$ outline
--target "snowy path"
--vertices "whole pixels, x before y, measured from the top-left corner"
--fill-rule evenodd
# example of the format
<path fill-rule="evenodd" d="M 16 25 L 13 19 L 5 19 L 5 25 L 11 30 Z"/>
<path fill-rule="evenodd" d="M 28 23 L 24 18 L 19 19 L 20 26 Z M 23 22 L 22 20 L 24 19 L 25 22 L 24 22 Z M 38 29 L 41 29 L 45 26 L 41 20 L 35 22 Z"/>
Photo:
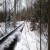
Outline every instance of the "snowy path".
<path fill-rule="evenodd" d="M 30 22 L 26 22 L 25 20 L 25 24 L 23 30 L 21 34 L 21 41 L 20 41 L 17 43 L 16 44 L 14 50 L 40 50 L 40 39 L 38 34 L 40 33 L 37 31 L 31 31 L 30 28 Z M 42 44 L 42 50 L 47 50 L 47 46 L 44 45 L 47 45 L 43 42 L 45 42 L 44 36 L 43 35 Z"/>
<path fill-rule="evenodd" d="M 35 36 L 35 32 L 31 32 L 30 29 L 30 24 L 27 22 L 25 22 L 25 25 L 22 32 L 21 37 L 21 41 L 16 44 L 14 50 L 36 50 L 36 41 L 35 38 L 36 40 Z"/>

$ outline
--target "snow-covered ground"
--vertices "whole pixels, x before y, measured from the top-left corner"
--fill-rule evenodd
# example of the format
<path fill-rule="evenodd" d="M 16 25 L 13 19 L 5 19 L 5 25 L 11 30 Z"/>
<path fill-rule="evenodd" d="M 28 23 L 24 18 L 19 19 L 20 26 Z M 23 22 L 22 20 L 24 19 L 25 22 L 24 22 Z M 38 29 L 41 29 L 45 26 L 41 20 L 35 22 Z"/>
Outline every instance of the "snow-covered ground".
<path fill-rule="evenodd" d="M 6 28 L 7 33 L 5 33 L 5 24 L 6 23 L 2 22 L 0 24 L 0 38 L 7 34 L 8 34 L 14 30 L 14 28 L 12 23 L 11 21 L 10 26 L 9 25 L 8 27 L 9 23 Z M 16 23 L 16 27 L 17 27 L 25 21 L 19 21 L 17 22 Z"/>
<path fill-rule="evenodd" d="M 4 41 L 4 44 L 1 45 L 4 47 L 0 47 L 1 49 L 2 50 L 4 49 L 2 48 L 6 47 L 4 46 L 7 45 L 11 42 L 11 39 L 12 41 L 16 34 L 20 40 L 18 43 L 17 42 L 14 48 L 14 50 L 40 50 L 40 44 L 39 40 L 40 42 L 39 36 L 40 38 L 39 33 L 38 31 L 31 31 L 30 28 L 30 22 L 23 21 L 19 21 L 16 25 L 18 25 L 18 26 L 22 23 L 24 22 L 24 27 L 22 32 L 20 32 L 20 30 L 23 26 L 18 29 L 15 33 L 8 38 L 8 41 L 7 39 L 5 43 Z M 43 37 L 42 40 L 42 50 L 48 50 L 47 46 L 49 45 L 46 45 L 46 40 L 44 36 L 41 37 Z M 8 44 L 6 42 L 10 42 Z M 9 31 L 8 30 L 8 32 L 9 32 Z"/>
<path fill-rule="evenodd" d="M 40 50 L 40 40 L 39 37 L 41 36 L 38 36 L 39 32 L 37 31 L 31 31 L 30 28 L 30 22 L 25 22 L 25 25 L 21 34 L 21 41 L 16 44 L 14 50 Z M 46 38 L 45 40 L 43 35 L 42 38 L 43 36 L 42 41 L 42 50 L 48 50 L 45 42 L 46 42 Z M 44 41 L 44 42 L 43 43 L 43 41 Z"/>
<path fill-rule="evenodd" d="M 12 42 L 13 42 L 16 37 L 17 37 L 17 41 L 21 40 L 20 39 L 20 37 L 19 37 L 21 34 L 20 29 L 21 31 L 21 29 L 24 25 L 21 26 L 21 27 L 17 29 L 14 33 L 10 34 L 12 35 L 6 38 L 8 39 L 4 39 L 6 40 L 0 45 L 0 50 L 4 50 L 4 49 L 9 47 Z M 19 25 L 18 23 L 18 26 L 23 23 L 22 21 Z"/>
<path fill-rule="evenodd" d="M 6 31 L 7 29 L 7 33 L 9 33 L 13 31 L 14 29 L 13 24 L 11 22 L 9 27 L 7 27 Z M 16 27 L 17 27 L 23 23 L 25 21 L 20 21 L 16 22 Z"/>
<path fill-rule="evenodd" d="M 0 37 L 2 37 L 4 35 L 5 31 L 5 24 L 6 23 L 2 22 L 0 24 Z"/>

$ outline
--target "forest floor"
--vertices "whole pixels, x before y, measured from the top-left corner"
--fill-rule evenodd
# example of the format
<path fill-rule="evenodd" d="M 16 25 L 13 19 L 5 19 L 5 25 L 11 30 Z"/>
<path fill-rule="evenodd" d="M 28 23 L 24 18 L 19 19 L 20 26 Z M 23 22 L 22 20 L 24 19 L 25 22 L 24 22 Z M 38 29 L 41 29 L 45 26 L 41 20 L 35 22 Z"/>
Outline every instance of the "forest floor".
<path fill-rule="evenodd" d="M 14 41 L 14 37 L 16 40 L 16 36 L 18 36 L 19 40 L 19 41 L 15 43 L 13 50 L 40 50 L 40 42 L 39 44 L 40 40 L 39 36 L 40 38 L 39 33 L 38 31 L 31 31 L 30 28 L 30 22 L 24 21 L 19 21 L 18 24 L 15 24 L 18 26 L 22 23 L 24 22 L 24 28 L 22 25 L 17 31 L 15 31 L 13 35 L 12 35 L 8 38 L 7 39 L 4 43 L 3 41 L 3 44 L 0 45 L 0 50 L 5 50 L 5 48 L 9 48 L 9 44 L 13 41 Z M 45 41 L 46 43 L 46 40 L 44 36 L 43 35 L 42 42 L 42 48 L 43 50 L 47 50 L 47 47 Z M 7 32 L 9 33 L 15 28 L 9 27 L 11 28 L 7 28 Z M 22 27 L 23 27 L 23 29 L 21 33 L 20 30 Z M 3 31 L 5 31 L 5 28 L 4 27 L 6 26 L 2 26 L 4 29 Z M 0 28 L 0 32 L 2 32 L 4 34 L 2 31 L 1 27 Z M 4 24 L 5 23 L 1 24 L 4 25 Z"/>

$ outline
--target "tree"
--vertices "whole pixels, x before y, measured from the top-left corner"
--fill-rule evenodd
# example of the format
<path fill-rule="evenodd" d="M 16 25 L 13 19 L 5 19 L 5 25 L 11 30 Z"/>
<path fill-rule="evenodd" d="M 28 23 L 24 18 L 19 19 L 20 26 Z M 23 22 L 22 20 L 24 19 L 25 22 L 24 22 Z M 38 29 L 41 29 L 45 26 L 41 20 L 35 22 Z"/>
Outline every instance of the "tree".
<path fill-rule="evenodd" d="M 14 24 L 14 29 L 16 26 L 16 0 L 14 0 L 14 22 L 13 20 Z"/>
<path fill-rule="evenodd" d="M 40 33 L 40 50 L 42 49 L 41 46 L 42 48 L 41 43 L 41 35 L 44 29 L 42 27 L 46 28 L 47 26 L 46 27 L 45 26 L 45 25 L 49 25 L 48 24 L 48 0 L 36 0 L 34 4 L 34 9 L 33 7 L 34 11 L 33 15 L 32 20 L 35 20 L 35 24 L 36 23 L 39 23 L 38 27 L 39 25 L 39 31 L 40 29 L 39 33 L 40 31 L 39 35 Z M 32 26 L 34 26 L 37 24 L 33 25 L 34 23 L 34 22 L 32 22 Z M 35 27 L 31 27 L 33 28 Z"/>
<path fill-rule="evenodd" d="M 50 50 L 50 0 L 48 0 L 48 18 L 49 16 L 48 21 L 48 50 Z"/>
<path fill-rule="evenodd" d="M 6 31 L 7 27 L 6 18 L 7 14 L 6 11 L 7 9 L 6 4 L 6 0 L 5 1 L 5 33 L 7 33 L 7 29 Z"/>

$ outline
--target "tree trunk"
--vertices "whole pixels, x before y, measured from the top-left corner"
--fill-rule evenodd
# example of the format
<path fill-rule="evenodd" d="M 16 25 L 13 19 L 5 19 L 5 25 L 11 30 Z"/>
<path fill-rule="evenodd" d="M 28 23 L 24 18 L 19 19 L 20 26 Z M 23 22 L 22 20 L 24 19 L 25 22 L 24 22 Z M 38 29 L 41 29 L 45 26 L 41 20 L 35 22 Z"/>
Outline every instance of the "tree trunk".
<path fill-rule="evenodd" d="M 14 24 L 14 29 L 16 26 L 16 0 L 14 0 L 14 22 L 13 20 Z"/>
<path fill-rule="evenodd" d="M 6 10 L 7 10 L 6 5 L 6 0 L 5 1 L 5 33 L 7 33 L 6 28 L 7 30 L 7 26 L 6 19 L 7 15 Z"/>
<path fill-rule="evenodd" d="M 48 50 L 50 50 L 50 0 L 48 0 L 48 18 L 49 16 L 48 21 Z"/>
<path fill-rule="evenodd" d="M 41 36 L 42 32 L 41 27 L 41 0 L 40 1 L 40 16 L 39 14 L 40 18 L 40 50 L 42 50 L 41 45 Z"/>

